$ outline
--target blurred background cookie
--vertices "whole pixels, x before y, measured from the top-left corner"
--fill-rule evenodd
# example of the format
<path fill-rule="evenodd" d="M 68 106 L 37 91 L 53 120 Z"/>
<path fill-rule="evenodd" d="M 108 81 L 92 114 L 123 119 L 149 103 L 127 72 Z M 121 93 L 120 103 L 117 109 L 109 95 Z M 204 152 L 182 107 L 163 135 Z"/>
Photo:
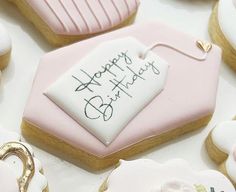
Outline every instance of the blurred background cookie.
<path fill-rule="evenodd" d="M 220 1 L 216 4 L 214 9 L 210 18 L 209 27 L 209 33 L 214 43 L 218 44 L 222 49 L 223 51 L 223 58 L 226 63 L 236 71 L 236 27 L 235 23 L 236 19 L 236 0 L 218 0 Z"/>
<path fill-rule="evenodd" d="M 5 27 L 0 23 L 0 82 L 1 80 L 1 70 L 3 70 L 8 64 L 10 59 L 11 51 L 11 40 L 9 35 Z"/>
<path fill-rule="evenodd" d="M 60 46 L 93 36 L 97 34 L 124 26 L 133 22 L 135 15 L 139 5 L 139 0 L 99 0 L 95 1 L 81 0 L 47 0 L 43 1 L 35 0 L 9 0 L 15 4 L 26 18 L 35 25 L 37 29 L 41 32 L 50 43 L 55 45 Z"/>
<path fill-rule="evenodd" d="M 33 151 L 30 145 L 27 144 L 20 141 L 20 137 L 17 133 L 5 131 L 1 129 L 0 132 L 0 191 L 3 192 L 48 192 L 47 181 L 43 173 L 43 169 L 40 161 L 34 157 Z"/>
<path fill-rule="evenodd" d="M 206 145 L 207 151 L 212 160 L 218 164 L 219 166 L 220 171 L 230 178 L 234 184 L 235 186 L 236 184 L 236 120 L 231 120 L 233 121 L 226 121 L 219 124 L 215 127 L 209 135 L 206 141 Z"/>
<path fill-rule="evenodd" d="M 192 169 L 190 165 L 185 160 L 179 159 L 174 159 L 162 164 L 148 159 L 138 159 L 140 160 L 128 161 L 121 161 L 117 168 L 109 175 L 107 179 L 100 188 L 99 192 L 129 192 L 133 191 L 138 192 L 207 192 L 234 191 L 234 187 L 226 177 L 219 172 L 212 170 L 196 171 Z"/>

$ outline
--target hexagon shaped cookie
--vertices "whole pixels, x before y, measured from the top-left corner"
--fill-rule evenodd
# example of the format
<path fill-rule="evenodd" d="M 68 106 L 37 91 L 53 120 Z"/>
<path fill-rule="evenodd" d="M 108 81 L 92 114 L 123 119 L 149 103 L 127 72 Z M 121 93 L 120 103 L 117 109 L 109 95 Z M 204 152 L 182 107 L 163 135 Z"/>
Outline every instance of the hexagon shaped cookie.
<path fill-rule="evenodd" d="M 212 49 L 208 49 L 209 45 L 205 43 L 197 43 L 199 39 L 191 37 L 183 33 L 157 22 L 153 22 L 140 25 L 136 25 L 119 30 L 66 47 L 54 51 L 47 54 L 41 59 L 35 78 L 31 92 L 24 112 L 22 126 L 22 132 L 26 138 L 41 147 L 70 161 L 80 165 L 84 164 L 93 169 L 101 169 L 116 163 L 122 158 L 126 158 L 146 150 L 189 132 L 200 128 L 208 123 L 214 111 L 215 105 L 218 82 L 219 66 L 221 61 L 221 51 L 218 47 L 213 45 Z M 88 131 L 57 105 L 44 94 L 45 90 L 59 79 L 67 71 L 77 64 L 96 47 L 100 44 L 104 42 L 120 38 L 124 38 L 128 36 L 135 38 L 144 45 L 151 48 L 153 52 L 168 63 L 169 67 L 164 88 L 153 100 L 139 111 L 134 118 L 132 118 L 117 137 L 108 145 L 103 144 L 100 140 Z M 143 98 L 148 92 L 142 92 Z"/>

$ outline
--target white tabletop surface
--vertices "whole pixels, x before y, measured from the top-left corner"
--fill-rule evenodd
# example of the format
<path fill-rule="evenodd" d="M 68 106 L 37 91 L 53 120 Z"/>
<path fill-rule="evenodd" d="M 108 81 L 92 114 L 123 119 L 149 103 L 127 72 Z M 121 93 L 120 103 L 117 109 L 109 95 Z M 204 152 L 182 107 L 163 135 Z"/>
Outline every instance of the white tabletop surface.
<path fill-rule="evenodd" d="M 3 71 L 3 80 L 0 91 L 0 125 L 4 128 L 16 131 L 20 133 L 20 127 L 23 110 L 30 90 L 40 57 L 46 52 L 53 50 L 53 49 L 35 28 L 19 13 L 17 9 L 5 0 L 0 0 L 0 22 L 5 24 L 12 38 L 13 46 L 12 58 L 9 67 Z M 176 158 L 183 158 L 189 161 L 195 169 L 203 169 L 216 168 L 214 164 L 207 156 L 204 146 L 204 141 L 211 129 L 220 121 L 231 119 L 236 113 L 236 74 L 231 70 L 222 62 L 217 100 L 216 110 L 212 120 L 208 126 L 202 130 L 189 134 L 138 156 L 136 158 L 148 158 L 163 162 L 169 159 Z M 208 25 L 208 21 L 214 1 L 215 0 L 141 0 L 141 5 L 136 18 L 136 23 L 156 19 L 164 22 L 176 28 L 203 39 L 209 40 L 207 29 Z M 94 173 L 84 170 L 34 147 L 36 156 L 42 161 L 45 173 L 49 182 L 50 192 L 93 192 L 97 191 L 99 186 L 108 175 L 110 170 Z"/>

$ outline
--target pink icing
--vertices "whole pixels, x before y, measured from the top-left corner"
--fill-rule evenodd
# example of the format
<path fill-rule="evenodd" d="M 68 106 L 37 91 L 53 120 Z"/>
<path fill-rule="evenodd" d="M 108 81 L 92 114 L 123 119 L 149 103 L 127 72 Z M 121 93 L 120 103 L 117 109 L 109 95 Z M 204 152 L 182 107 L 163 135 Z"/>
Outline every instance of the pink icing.
<path fill-rule="evenodd" d="M 163 47 L 154 48 L 154 51 L 168 62 L 170 66 L 166 85 L 162 93 L 146 107 L 130 122 L 116 139 L 107 147 L 77 123 L 45 96 L 43 93 L 45 89 L 82 58 L 93 48 L 104 41 L 127 36 L 132 36 L 141 42 L 149 46 L 157 42 L 164 42 L 197 57 L 201 57 L 203 52 L 195 46 L 196 39 L 174 30 L 162 24 L 156 22 L 154 23 L 148 23 L 141 25 L 136 25 L 119 30 L 68 46 L 47 54 L 42 59 L 39 66 L 28 102 L 26 106 L 23 118 L 27 121 L 39 127 L 44 131 L 57 137 L 63 140 L 77 148 L 80 148 L 90 153 L 100 157 L 106 156 L 147 138 L 166 132 L 210 114 L 214 111 L 218 81 L 219 66 L 221 59 L 221 51 L 218 47 L 214 46 L 208 55 L 207 60 L 201 62 L 187 57 L 170 49 Z"/>
<path fill-rule="evenodd" d="M 107 30 L 121 23 L 138 10 L 139 0 L 40 0 L 26 0 L 28 3 L 35 11 L 47 24 L 55 33 L 65 35 L 79 35 L 86 34 L 95 33 Z"/>
<path fill-rule="evenodd" d="M 0 160 L 0 191 L 3 192 L 18 192 L 19 190 L 19 189 L 16 177 L 14 174 L 14 173 L 7 165 L 7 164 Z"/>

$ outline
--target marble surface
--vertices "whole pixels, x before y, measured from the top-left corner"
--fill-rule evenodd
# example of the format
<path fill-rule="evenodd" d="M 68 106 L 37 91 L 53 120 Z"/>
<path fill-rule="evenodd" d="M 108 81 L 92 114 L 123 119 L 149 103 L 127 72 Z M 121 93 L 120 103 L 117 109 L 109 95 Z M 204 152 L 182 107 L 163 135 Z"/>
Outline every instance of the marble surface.
<path fill-rule="evenodd" d="M 12 36 L 13 46 L 12 58 L 9 67 L 3 71 L 3 81 L 0 90 L 0 125 L 5 128 L 13 131 L 20 132 L 20 123 L 26 100 L 30 90 L 34 76 L 40 57 L 46 52 L 54 50 L 34 27 L 19 13 L 17 9 L 5 0 L 0 0 L 0 22 L 6 26 Z M 216 168 L 213 162 L 210 161 L 207 155 L 203 144 L 210 130 L 220 121 L 231 119 L 236 113 L 236 74 L 231 70 L 222 62 L 219 86 L 217 98 L 217 105 L 215 113 L 212 120 L 208 126 L 201 130 L 187 135 L 135 157 L 139 158 L 143 157 L 153 159 L 162 162 L 172 158 L 183 158 L 190 162 L 198 170 Z M 203 39 L 210 40 L 207 31 L 208 20 L 215 0 L 141 0 L 141 5 L 135 22 L 140 22 L 157 19 L 185 32 Z M 43 163 L 45 174 L 48 179 L 51 192 L 63 192 L 65 191 L 76 192 L 80 191 L 85 192 L 96 192 L 99 186 L 107 176 L 110 170 L 92 173 L 75 166 L 43 151 L 33 146 L 36 155 Z"/>

